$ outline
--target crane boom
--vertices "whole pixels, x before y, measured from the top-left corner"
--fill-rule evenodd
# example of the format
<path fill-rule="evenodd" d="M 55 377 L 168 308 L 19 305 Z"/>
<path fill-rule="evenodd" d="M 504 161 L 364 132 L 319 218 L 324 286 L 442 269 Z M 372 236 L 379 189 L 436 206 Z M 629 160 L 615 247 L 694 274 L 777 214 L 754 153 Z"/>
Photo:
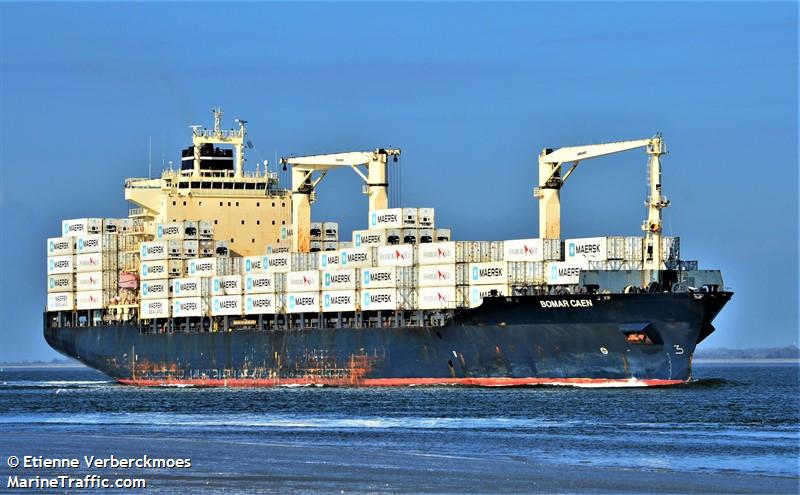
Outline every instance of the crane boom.
<path fill-rule="evenodd" d="M 650 142 L 650 139 L 643 140 L 623 141 L 610 143 L 560 148 L 547 154 L 543 157 L 543 161 L 550 163 L 561 163 L 572 162 L 599 157 L 647 146 Z"/>
<path fill-rule="evenodd" d="M 292 166 L 292 247 L 294 251 L 308 252 L 310 248 L 310 239 L 309 235 L 311 216 L 310 206 L 313 200 L 312 194 L 328 170 L 339 167 L 349 167 L 365 181 L 370 210 L 388 208 L 388 195 L 387 168 L 388 156 L 398 156 L 402 152 L 398 149 L 380 148 L 370 152 L 346 152 L 330 154 L 280 158 L 281 164 Z M 322 174 L 314 180 L 311 175 L 316 171 Z M 367 166 L 366 174 L 358 167 Z"/>
<path fill-rule="evenodd" d="M 540 238 L 560 239 L 560 191 L 567 178 L 571 175 L 581 161 L 644 147 L 649 157 L 649 196 L 647 200 L 648 216 L 642 227 L 646 234 L 645 270 L 655 273 L 663 267 L 661 240 L 662 227 L 661 220 L 661 210 L 669 205 L 667 198 L 661 195 L 661 181 L 660 156 L 667 152 L 659 133 L 654 138 L 561 148 L 554 150 L 545 148 L 539 156 L 539 186 L 534 190 L 534 194 L 539 200 L 539 220 Z M 562 175 L 562 168 L 565 163 L 572 163 L 571 167 Z"/>

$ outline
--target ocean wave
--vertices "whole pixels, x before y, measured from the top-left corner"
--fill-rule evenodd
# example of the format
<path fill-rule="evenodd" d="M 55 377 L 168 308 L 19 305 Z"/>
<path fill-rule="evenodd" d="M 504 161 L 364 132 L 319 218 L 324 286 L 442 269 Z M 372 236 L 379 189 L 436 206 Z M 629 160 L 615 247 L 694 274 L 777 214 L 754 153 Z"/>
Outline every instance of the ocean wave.
<path fill-rule="evenodd" d="M 112 385 L 116 385 L 116 382 L 112 380 L 47 380 L 43 381 L 23 380 L 17 381 L 6 381 L 0 382 L 0 387 L 13 388 L 54 388 L 58 389 L 75 388 L 91 388 L 102 387 Z"/>

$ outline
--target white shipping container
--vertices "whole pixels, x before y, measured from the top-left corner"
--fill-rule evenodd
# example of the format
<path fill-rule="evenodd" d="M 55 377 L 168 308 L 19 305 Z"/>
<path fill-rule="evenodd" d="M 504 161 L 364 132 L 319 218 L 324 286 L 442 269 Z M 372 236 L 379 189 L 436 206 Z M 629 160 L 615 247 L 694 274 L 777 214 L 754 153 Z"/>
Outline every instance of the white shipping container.
<path fill-rule="evenodd" d="M 435 225 L 435 208 L 418 208 L 417 213 L 418 219 L 418 223 L 420 227 L 433 228 Z"/>
<path fill-rule="evenodd" d="M 153 241 L 160 243 L 166 243 L 168 257 L 173 258 L 179 258 L 183 257 L 183 243 L 186 241 L 176 240 L 170 240 L 168 241 Z M 198 257 L 196 255 L 190 257 Z M 199 249 L 199 242 L 198 247 Z"/>
<path fill-rule="evenodd" d="M 468 307 L 473 308 L 479 306 L 483 303 L 483 299 L 487 297 L 508 296 L 512 295 L 510 290 L 510 286 L 506 284 L 500 284 L 496 285 L 482 285 L 465 287 L 465 297 L 461 302 Z"/>
<path fill-rule="evenodd" d="M 338 291 L 324 291 L 322 294 L 322 312 L 356 311 L 358 309 L 357 305 L 358 301 L 356 290 L 342 290 Z"/>
<path fill-rule="evenodd" d="M 277 303 L 279 299 L 279 296 L 275 294 L 249 294 L 244 296 L 244 306 L 245 314 L 276 314 L 276 312 L 280 310 Z"/>
<path fill-rule="evenodd" d="M 386 229 L 386 245 L 394 245 L 401 244 L 403 239 L 403 233 L 402 229 Z"/>
<path fill-rule="evenodd" d="M 199 236 L 198 227 L 198 221 L 187 220 L 182 222 L 184 231 L 184 239 L 191 240 L 198 240 Z"/>
<path fill-rule="evenodd" d="M 183 260 L 179 259 L 171 259 L 167 260 L 168 272 L 168 277 L 182 277 L 185 273 L 185 265 Z"/>
<path fill-rule="evenodd" d="M 322 273 L 322 286 L 323 290 L 352 290 L 356 289 L 358 280 L 357 276 L 356 269 L 353 268 L 349 269 L 327 270 Z"/>
<path fill-rule="evenodd" d="M 468 270 L 468 282 L 470 285 L 503 284 L 507 284 L 509 279 L 508 266 L 508 262 L 487 262 L 483 263 L 470 263 Z"/>
<path fill-rule="evenodd" d="M 93 272 L 80 272 L 75 275 L 75 287 L 78 291 L 101 290 L 116 290 L 118 277 L 117 272 L 113 271 L 97 271 Z"/>
<path fill-rule="evenodd" d="M 545 262 L 507 262 L 508 283 L 516 285 L 540 285 L 545 283 L 544 270 Z"/>
<path fill-rule="evenodd" d="M 338 248 L 341 249 L 348 249 L 353 247 L 353 242 L 351 241 L 339 241 L 338 244 Z"/>
<path fill-rule="evenodd" d="M 118 236 L 115 234 L 89 234 L 89 235 L 76 236 L 75 249 L 76 254 L 99 253 L 104 252 L 117 251 Z"/>
<path fill-rule="evenodd" d="M 415 228 L 403 228 L 402 231 L 402 243 L 407 244 L 417 244 L 419 241 L 419 230 Z"/>
<path fill-rule="evenodd" d="M 444 287 L 455 286 L 457 277 L 456 270 L 456 264 L 427 265 L 422 265 L 418 266 L 417 283 L 419 287 Z"/>
<path fill-rule="evenodd" d="M 531 239 L 507 240 L 503 241 L 503 260 L 508 261 L 537 261 L 560 260 L 561 256 L 560 241 L 556 239 L 546 239 L 536 238 Z"/>
<path fill-rule="evenodd" d="M 666 261 L 676 261 L 680 259 L 680 237 L 662 237 L 662 258 Z"/>
<path fill-rule="evenodd" d="M 211 293 L 213 296 L 234 295 L 241 295 L 243 290 L 242 283 L 242 279 L 240 275 L 228 275 L 226 276 L 216 276 L 211 278 Z"/>
<path fill-rule="evenodd" d="M 167 223 L 160 223 L 156 225 L 156 240 L 183 240 L 185 236 L 183 222 L 169 222 Z"/>
<path fill-rule="evenodd" d="M 47 243 L 48 256 L 55 256 L 72 255 L 74 252 L 74 237 L 57 237 L 55 238 L 48 238 Z"/>
<path fill-rule="evenodd" d="M 265 269 L 267 263 L 264 256 L 249 256 L 243 258 L 243 270 L 244 274 L 261 274 L 265 273 Z"/>
<path fill-rule="evenodd" d="M 456 286 L 448 287 L 420 287 L 417 292 L 417 307 L 420 309 L 451 309 L 457 307 L 458 303 L 456 295 Z"/>
<path fill-rule="evenodd" d="M 439 229 L 435 229 L 435 237 L 434 242 L 446 242 L 452 240 L 451 233 L 451 229 L 441 228 L 437 228 Z"/>
<path fill-rule="evenodd" d="M 320 310 L 320 299 L 319 292 L 288 292 L 285 297 L 286 303 L 286 312 L 291 313 L 318 313 Z"/>
<path fill-rule="evenodd" d="M 168 265 L 167 261 L 164 260 L 160 261 L 141 262 L 139 271 L 141 280 L 152 279 L 160 279 L 167 278 L 169 273 Z"/>
<path fill-rule="evenodd" d="M 272 273 L 284 273 L 288 272 L 292 269 L 291 260 L 291 253 L 274 253 L 263 256 L 262 264 L 266 264 L 266 271 Z"/>
<path fill-rule="evenodd" d="M 239 316 L 244 313 L 243 306 L 243 299 L 241 295 L 222 295 L 218 296 L 212 296 L 211 301 L 211 316 Z"/>
<path fill-rule="evenodd" d="M 383 289 L 368 289 L 359 291 L 359 297 L 362 311 L 379 311 L 388 310 L 392 311 L 401 309 L 400 302 L 398 296 L 398 290 L 393 288 L 385 288 Z"/>
<path fill-rule="evenodd" d="M 96 253 L 80 254 L 75 256 L 75 269 L 77 272 L 117 270 L 117 253 L 104 252 L 102 253 Z"/>
<path fill-rule="evenodd" d="M 607 237 L 596 237 L 592 238 L 568 239 L 564 241 L 565 245 L 565 261 L 574 261 L 578 260 L 595 261 L 604 261 L 609 259 L 608 252 Z"/>
<path fill-rule="evenodd" d="M 215 249 L 214 241 L 206 239 L 207 240 L 199 240 L 199 256 L 214 256 L 214 247 Z"/>
<path fill-rule="evenodd" d="M 545 268 L 546 280 L 547 285 L 573 285 L 579 282 L 580 271 L 588 268 L 588 262 L 584 261 L 566 261 L 564 262 L 548 262 Z"/>
<path fill-rule="evenodd" d="M 117 230 L 118 228 L 118 233 L 123 234 L 132 232 L 134 224 L 133 219 L 129 218 L 122 218 L 118 219 Z"/>
<path fill-rule="evenodd" d="M 74 275 L 71 273 L 51 275 L 48 276 L 48 292 L 54 293 L 63 292 L 72 292 L 74 289 Z"/>
<path fill-rule="evenodd" d="M 338 239 L 339 226 L 337 222 L 324 222 L 322 228 L 323 226 L 323 234 L 325 240 L 332 240 L 337 241 Z"/>
<path fill-rule="evenodd" d="M 172 279 L 172 296 L 177 298 L 180 297 L 204 297 L 210 294 L 209 285 L 209 278 L 193 277 L 187 277 L 185 278 L 178 278 Z"/>
<path fill-rule="evenodd" d="M 412 266 L 415 260 L 414 258 L 415 250 L 413 245 L 404 244 L 406 245 L 386 246 L 377 247 L 378 262 L 378 266 Z"/>
<path fill-rule="evenodd" d="M 230 251 L 228 241 L 222 240 L 214 240 L 214 255 L 218 257 L 225 257 L 230 255 Z"/>
<path fill-rule="evenodd" d="M 283 253 L 289 253 L 291 250 L 288 245 L 267 245 L 265 251 L 266 254 Z"/>
<path fill-rule="evenodd" d="M 321 241 L 312 240 L 311 242 L 310 240 L 310 247 L 309 252 L 318 252 L 322 251 L 323 246 L 323 242 Z"/>
<path fill-rule="evenodd" d="M 140 293 L 142 299 L 161 299 L 170 297 L 170 284 L 169 280 L 165 278 L 166 279 L 148 280 L 143 280 L 141 283 Z"/>
<path fill-rule="evenodd" d="M 198 222 L 198 234 L 200 239 L 213 239 L 213 223 L 210 221 L 206 221 L 202 220 Z"/>
<path fill-rule="evenodd" d="M 50 256 L 47 260 L 48 266 L 47 275 L 72 273 L 75 268 L 75 257 L 71 255 L 65 256 Z"/>
<path fill-rule="evenodd" d="M 391 209 L 386 209 L 370 211 L 369 216 L 369 229 L 399 229 L 403 227 L 403 213 L 401 208 L 395 208 Z"/>
<path fill-rule="evenodd" d="M 644 240 L 642 237 L 625 237 L 624 243 L 625 241 L 624 255 L 623 259 L 629 261 L 641 261 L 642 259 Z"/>
<path fill-rule="evenodd" d="M 374 266 L 377 260 L 375 260 L 378 248 L 366 247 L 355 247 L 347 249 L 343 249 L 339 251 L 340 257 L 340 266 L 343 268 L 361 268 Z"/>
<path fill-rule="evenodd" d="M 385 245 L 387 242 L 386 230 L 380 229 L 375 229 L 373 230 L 361 230 L 353 231 L 352 242 L 354 247 L 371 246 L 378 246 Z"/>
<path fill-rule="evenodd" d="M 311 239 L 322 240 L 323 236 L 323 222 L 311 222 L 310 225 L 309 234 Z"/>
<path fill-rule="evenodd" d="M 163 298 L 159 299 L 143 299 L 140 303 L 140 318 L 146 319 L 159 318 L 169 318 L 170 314 L 170 300 L 167 298 Z"/>
<path fill-rule="evenodd" d="M 120 220 L 113 218 L 106 218 L 102 220 L 102 232 L 105 233 L 115 234 L 119 232 L 119 224 Z"/>
<path fill-rule="evenodd" d="M 79 219 L 62 220 L 62 236 L 77 236 L 89 234 L 96 234 L 102 232 L 102 219 L 98 218 L 83 218 Z"/>
<path fill-rule="evenodd" d="M 111 292 L 100 290 L 94 290 L 92 291 L 79 291 L 75 292 L 76 308 L 78 310 L 101 309 L 108 306 L 108 303 L 113 292 Z"/>
<path fill-rule="evenodd" d="M 418 230 L 418 243 L 429 243 L 436 242 L 435 235 L 435 230 L 428 228 L 422 228 Z"/>
<path fill-rule="evenodd" d="M 282 283 L 278 283 L 285 281 L 285 274 L 264 273 L 262 274 L 253 274 L 245 275 L 243 287 L 245 294 L 252 294 L 273 293 L 277 291 L 283 290 Z"/>
<path fill-rule="evenodd" d="M 166 260 L 171 255 L 168 241 L 154 241 L 152 242 L 142 242 L 140 245 L 140 259 L 144 261 L 151 261 Z M 180 248 L 179 241 L 172 241 Z M 178 250 L 178 255 L 180 255 L 180 250 Z"/>
<path fill-rule="evenodd" d="M 193 258 L 199 255 L 199 240 L 184 240 L 182 244 L 182 256 L 188 258 Z"/>
<path fill-rule="evenodd" d="M 47 311 L 71 311 L 75 309 L 74 304 L 75 304 L 73 292 L 61 292 L 59 293 L 49 293 L 47 297 Z"/>
<path fill-rule="evenodd" d="M 317 291 L 320 291 L 320 272 L 316 270 L 305 270 L 303 271 L 291 271 L 286 274 L 286 290 L 290 292 Z"/>
<path fill-rule="evenodd" d="M 420 265 L 429 264 L 447 264 L 456 262 L 456 246 L 455 242 L 436 242 L 432 243 L 421 244 L 418 248 L 418 262 Z"/>
<path fill-rule="evenodd" d="M 321 269 L 338 268 L 341 264 L 341 253 L 338 251 L 334 251 L 332 252 L 320 252 L 318 255 L 319 259 L 318 263 L 318 267 Z"/>
<path fill-rule="evenodd" d="M 190 277 L 211 277 L 217 275 L 217 258 L 211 257 L 205 258 L 195 258 L 186 260 L 187 264 L 187 275 Z"/>
<path fill-rule="evenodd" d="M 237 256 L 233 257 L 220 256 L 216 257 L 217 263 L 217 275 L 221 276 L 226 275 L 242 275 L 242 258 Z"/>
<path fill-rule="evenodd" d="M 409 287 L 414 287 L 416 284 L 416 271 L 414 267 L 374 267 L 370 268 L 363 268 L 359 277 L 361 288 L 366 289 Z"/>
<path fill-rule="evenodd" d="M 402 223 L 403 227 L 418 228 L 418 208 L 402 208 Z"/>
<path fill-rule="evenodd" d="M 174 318 L 187 317 L 200 317 L 208 315 L 208 297 L 181 297 L 172 299 L 172 315 Z"/>
<path fill-rule="evenodd" d="M 332 251 L 337 251 L 339 248 L 338 244 L 340 244 L 336 241 L 324 241 L 322 246 L 322 250 L 325 251 L 331 252 Z"/>

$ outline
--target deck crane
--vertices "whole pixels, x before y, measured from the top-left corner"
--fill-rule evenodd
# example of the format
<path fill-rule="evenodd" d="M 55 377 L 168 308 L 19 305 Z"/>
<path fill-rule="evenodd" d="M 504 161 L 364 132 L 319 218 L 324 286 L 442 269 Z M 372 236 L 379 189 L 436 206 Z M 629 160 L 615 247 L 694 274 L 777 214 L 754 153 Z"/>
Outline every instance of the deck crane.
<path fill-rule="evenodd" d="M 388 208 L 388 197 L 387 164 L 389 156 L 393 156 L 395 161 L 402 151 L 398 149 L 380 148 L 373 151 L 340 153 L 297 157 L 285 157 L 280 159 L 280 164 L 292 166 L 292 182 L 291 186 L 292 198 L 292 227 L 293 231 L 292 244 L 293 251 L 308 252 L 310 248 L 310 228 L 311 218 L 310 205 L 315 199 L 315 189 L 330 169 L 341 167 L 349 167 L 365 181 L 364 192 L 369 198 L 369 210 Z M 314 172 L 321 172 L 317 177 L 313 177 Z M 366 171 L 362 170 L 362 166 L 366 166 Z"/>
<path fill-rule="evenodd" d="M 664 268 L 662 248 L 662 231 L 661 210 L 670 204 L 667 198 L 662 195 L 660 157 L 666 153 L 666 147 L 660 134 L 656 134 L 653 138 L 647 139 L 561 148 L 554 150 L 545 148 L 539 156 L 539 187 L 534 189 L 534 194 L 539 200 L 539 218 L 540 238 L 560 239 L 560 191 L 568 177 L 572 174 L 581 161 L 644 147 L 649 156 L 648 171 L 649 194 L 646 203 L 648 210 L 648 217 L 641 227 L 646 234 L 644 260 L 644 269 L 650 273 L 650 279 L 654 280 L 653 274 Z M 562 176 L 562 165 L 571 163 L 570 167 Z"/>

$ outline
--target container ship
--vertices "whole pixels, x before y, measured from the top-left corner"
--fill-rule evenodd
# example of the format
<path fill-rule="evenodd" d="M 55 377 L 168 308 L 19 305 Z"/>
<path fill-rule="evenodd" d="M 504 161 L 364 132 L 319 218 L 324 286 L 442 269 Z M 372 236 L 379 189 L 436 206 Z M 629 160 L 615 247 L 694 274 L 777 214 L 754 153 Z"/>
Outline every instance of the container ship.
<path fill-rule="evenodd" d="M 291 188 L 280 187 L 279 175 L 265 162 L 245 171 L 246 121 L 231 130 L 221 129 L 221 110 L 214 110 L 214 128 L 192 126 L 192 144 L 182 151 L 180 170 L 164 170 L 158 178 L 128 178 L 123 189 L 131 207 L 127 218 L 85 218 L 63 220 L 60 236 L 47 239 L 47 297 L 43 334 L 51 347 L 125 384 L 143 386 L 409 386 L 442 385 L 493 386 L 552 385 L 597 386 L 667 386 L 689 381 L 694 348 L 715 330 L 711 322 L 731 297 L 719 270 L 707 270 L 681 257 L 679 238 L 663 236 L 661 213 L 670 203 L 662 193 L 661 158 L 667 152 L 660 134 L 648 139 L 543 150 L 538 158 L 539 236 L 497 241 L 463 241 L 438 224 L 433 207 L 388 207 L 389 167 L 399 166 L 400 149 L 380 148 L 370 151 L 281 158 L 273 167 L 291 168 Z M 560 229 L 560 190 L 581 161 L 631 150 L 646 151 L 648 175 L 647 215 L 641 236 L 604 236 L 562 240 Z M 318 184 L 335 168 L 357 173 L 370 206 L 365 224 L 342 241 L 336 221 L 310 221 Z"/>

